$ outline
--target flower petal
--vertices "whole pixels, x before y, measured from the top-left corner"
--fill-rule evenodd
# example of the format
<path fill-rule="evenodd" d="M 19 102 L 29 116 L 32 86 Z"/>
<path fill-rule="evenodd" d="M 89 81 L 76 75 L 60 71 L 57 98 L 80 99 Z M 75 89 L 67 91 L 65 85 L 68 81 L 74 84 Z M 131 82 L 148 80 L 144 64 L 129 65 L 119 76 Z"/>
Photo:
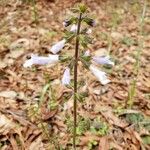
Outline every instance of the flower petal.
<path fill-rule="evenodd" d="M 65 39 L 64 39 L 60 41 L 51 47 L 50 51 L 54 54 L 58 53 L 64 46 L 66 41 Z"/>
<path fill-rule="evenodd" d="M 88 49 L 86 52 L 85 50 L 84 56 L 90 56 L 90 51 Z"/>
<path fill-rule="evenodd" d="M 33 62 L 30 58 L 28 61 L 27 59 L 23 65 L 23 67 L 28 68 L 26 67 L 31 67 L 33 64 Z"/>
<path fill-rule="evenodd" d="M 76 32 L 77 30 L 77 25 L 73 24 L 71 27 L 70 31 L 72 32 Z"/>
<path fill-rule="evenodd" d="M 94 61 L 98 64 L 108 64 L 114 66 L 114 62 L 111 61 L 109 56 L 100 56 L 102 57 L 98 56 L 94 56 L 93 58 L 93 62 Z"/>
<path fill-rule="evenodd" d="M 69 85 L 70 83 L 70 68 L 66 67 L 66 68 L 63 75 L 62 82 L 63 85 Z"/>
<path fill-rule="evenodd" d="M 108 84 L 110 81 L 107 77 L 105 72 L 101 71 L 96 67 L 92 65 L 91 64 L 89 68 L 90 70 L 96 77 L 101 83 L 103 85 Z"/>
<path fill-rule="evenodd" d="M 30 59 L 25 61 L 26 62 L 22 65 L 26 68 L 26 67 L 30 67 L 34 64 L 43 65 L 45 65 L 49 63 L 54 63 L 58 61 L 59 60 L 59 56 L 57 55 L 50 55 L 47 57 L 42 56 L 38 56 L 34 54 L 32 54 Z"/>
<path fill-rule="evenodd" d="M 92 33 L 92 29 L 88 29 L 86 33 L 89 34 L 91 34 Z"/>

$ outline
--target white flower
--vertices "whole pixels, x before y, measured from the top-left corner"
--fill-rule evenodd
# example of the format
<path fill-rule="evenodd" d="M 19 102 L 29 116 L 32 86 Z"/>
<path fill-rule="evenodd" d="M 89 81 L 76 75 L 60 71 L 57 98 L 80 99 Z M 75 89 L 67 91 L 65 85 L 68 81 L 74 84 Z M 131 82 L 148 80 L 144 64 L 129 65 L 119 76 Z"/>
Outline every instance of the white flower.
<path fill-rule="evenodd" d="M 70 68 L 66 67 L 66 68 L 63 75 L 62 82 L 63 85 L 69 85 L 70 81 Z"/>
<path fill-rule="evenodd" d="M 91 28 L 90 30 L 89 28 L 86 33 L 89 34 L 93 33 L 92 32 Z"/>
<path fill-rule="evenodd" d="M 77 30 L 77 25 L 73 24 L 71 27 L 70 31 L 72 32 L 76 32 Z"/>
<path fill-rule="evenodd" d="M 51 47 L 50 51 L 54 54 L 58 53 L 64 46 L 66 41 L 65 39 L 64 39 L 60 41 Z"/>
<path fill-rule="evenodd" d="M 57 55 L 50 55 L 47 57 L 42 56 L 38 56 L 34 54 L 31 54 L 31 57 L 28 61 L 27 59 L 23 65 L 26 69 L 26 67 L 31 67 L 33 64 L 44 65 L 51 63 L 54 63 L 58 61 L 59 60 L 59 56 Z"/>
<path fill-rule="evenodd" d="M 65 26 L 66 28 L 67 24 L 64 20 L 63 25 L 64 26 Z"/>
<path fill-rule="evenodd" d="M 103 85 L 104 85 L 110 82 L 110 81 L 107 77 L 105 72 L 101 71 L 96 67 L 92 65 L 91 64 L 89 68 L 90 70 L 96 77 L 101 83 Z"/>
<path fill-rule="evenodd" d="M 98 64 L 108 64 L 114 66 L 114 62 L 111 61 L 109 56 L 95 56 L 92 58 L 93 60 L 94 61 Z"/>
<path fill-rule="evenodd" d="M 86 52 L 85 50 L 84 56 L 90 56 L 90 51 L 88 49 Z"/>

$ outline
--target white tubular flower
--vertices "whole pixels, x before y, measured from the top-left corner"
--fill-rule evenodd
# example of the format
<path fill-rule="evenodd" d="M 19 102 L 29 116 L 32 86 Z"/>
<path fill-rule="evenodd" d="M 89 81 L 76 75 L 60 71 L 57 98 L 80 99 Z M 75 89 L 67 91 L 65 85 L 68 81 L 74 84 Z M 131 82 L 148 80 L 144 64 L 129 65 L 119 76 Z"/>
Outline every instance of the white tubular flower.
<path fill-rule="evenodd" d="M 71 27 L 70 31 L 72 32 L 76 32 L 77 30 L 77 25 L 73 24 Z"/>
<path fill-rule="evenodd" d="M 64 39 L 60 41 L 51 47 L 50 51 L 54 54 L 58 53 L 64 46 L 66 42 L 66 40 Z"/>
<path fill-rule="evenodd" d="M 59 60 L 59 56 L 57 55 L 50 55 L 47 57 L 42 56 L 38 56 L 34 54 L 31 54 L 31 57 L 28 61 L 27 59 L 23 65 L 25 68 L 30 67 L 34 64 L 41 65 L 45 65 L 50 63 L 54 63 L 58 61 Z"/>
<path fill-rule="evenodd" d="M 114 66 L 114 62 L 111 61 L 109 56 L 96 56 L 92 57 L 93 60 L 94 61 L 98 64 L 106 64 Z"/>
<path fill-rule="evenodd" d="M 90 70 L 96 77 L 101 83 L 103 85 L 105 85 L 109 83 L 110 81 L 107 77 L 105 72 L 101 71 L 96 67 L 92 65 L 91 64 L 89 68 Z"/>
<path fill-rule="evenodd" d="M 66 68 L 63 75 L 62 82 L 63 85 L 69 85 L 70 83 L 70 77 L 71 79 L 70 74 L 70 68 L 66 67 Z"/>

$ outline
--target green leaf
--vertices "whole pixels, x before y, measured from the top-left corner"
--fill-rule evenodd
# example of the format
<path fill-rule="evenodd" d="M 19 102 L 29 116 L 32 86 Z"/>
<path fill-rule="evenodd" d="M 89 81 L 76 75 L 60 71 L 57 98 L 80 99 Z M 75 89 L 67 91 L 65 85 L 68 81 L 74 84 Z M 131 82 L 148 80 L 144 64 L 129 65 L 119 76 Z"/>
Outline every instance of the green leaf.
<path fill-rule="evenodd" d="M 82 102 L 84 101 L 85 97 L 89 96 L 88 95 L 88 93 L 86 92 L 81 92 L 83 93 L 78 93 L 76 96 L 79 101 Z"/>
<path fill-rule="evenodd" d="M 87 47 L 88 44 L 92 44 L 92 38 L 91 38 L 86 35 L 81 35 L 79 36 L 80 42 L 80 43 L 84 48 L 88 48 Z"/>
<path fill-rule="evenodd" d="M 41 105 L 43 103 L 44 97 L 47 92 L 49 89 L 51 85 L 51 83 L 48 83 L 43 87 L 40 99 L 40 104 L 38 105 Z"/>
<path fill-rule="evenodd" d="M 143 143 L 146 144 L 150 144 L 150 135 L 146 135 L 142 137 Z"/>
<path fill-rule="evenodd" d="M 106 123 L 105 122 L 95 121 L 94 120 L 93 124 L 90 129 L 91 132 L 97 135 L 106 135 L 108 133 L 109 129 Z"/>
<path fill-rule="evenodd" d="M 79 4 L 79 6 L 78 6 L 81 13 L 85 13 L 87 11 L 87 7 L 83 4 Z"/>
<path fill-rule="evenodd" d="M 66 62 L 72 59 L 72 56 L 70 56 L 66 54 L 62 56 L 59 56 L 59 60 L 62 62 Z"/>
<path fill-rule="evenodd" d="M 86 69 L 89 69 L 89 67 L 91 63 L 90 61 L 86 61 L 84 58 L 83 60 L 81 56 L 81 61 Z"/>
<path fill-rule="evenodd" d="M 144 116 L 142 114 L 138 113 L 133 113 L 131 114 L 126 114 L 126 119 L 129 123 L 134 124 L 136 124 L 142 122 L 144 120 Z"/>
<path fill-rule="evenodd" d="M 74 32 L 66 31 L 64 37 L 67 41 L 68 43 L 70 41 L 76 36 Z"/>
<path fill-rule="evenodd" d="M 74 13 L 79 13 L 81 11 L 77 8 L 73 8 L 70 10 Z"/>

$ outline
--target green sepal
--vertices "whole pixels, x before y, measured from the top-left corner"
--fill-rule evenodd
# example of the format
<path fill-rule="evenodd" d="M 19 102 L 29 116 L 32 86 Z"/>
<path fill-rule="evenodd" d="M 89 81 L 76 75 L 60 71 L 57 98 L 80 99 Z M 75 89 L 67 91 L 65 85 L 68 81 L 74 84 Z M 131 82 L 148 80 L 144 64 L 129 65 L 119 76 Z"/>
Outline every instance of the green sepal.
<path fill-rule="evenodd" d="M 81 92 L 83 93 L 78 93 L 76 96 L 78 100 L 78 101 L 83 102 L 86 96 L 87 98 L 88 94 L 87 92 Z"/>
<path fill-rule="evenodd" d="M 83 64 L 87 70 L 88 68 L 89 70 L 89 66 L 91 65 L 91 56 L 86 56 L 82 55 L 84 56 L 80 56 L 80 59 Z"/>
<path fill-rule="evenodd" d="M 59 59 L 61 62 L 65 62 L 71 60 L 72 56 L 65 55 L 61 55 L 60 57 L 59 55 Z"/>
<path fill-rule="evenodd" d="M 87 34 L 88 28 L 85 28 L 81 30 L 80 34 Z"/>
<path fill-rule="evenodd" d="M 94 19 L 90 18 L 86 16 L 85 16 L 82 20 L 89 25 L 93 27 L 94 25 L 95 27 L 95 23 Z"/>
<path fill-rule="evenodd" d="M 79 39 L 80 37 L 80 43 L 84 48 L 88 48 L 87 47 L 88 44 L 92 44 L 92 38 L 87 36 L 88 35 L 80 35 Z"/>
<path fill-rule="evenodd" d="M 70 41 L 76 36 L 74 32 L 71 32 L 66 30 L 65 33 L 64 37 L 68 43 Z"/>

